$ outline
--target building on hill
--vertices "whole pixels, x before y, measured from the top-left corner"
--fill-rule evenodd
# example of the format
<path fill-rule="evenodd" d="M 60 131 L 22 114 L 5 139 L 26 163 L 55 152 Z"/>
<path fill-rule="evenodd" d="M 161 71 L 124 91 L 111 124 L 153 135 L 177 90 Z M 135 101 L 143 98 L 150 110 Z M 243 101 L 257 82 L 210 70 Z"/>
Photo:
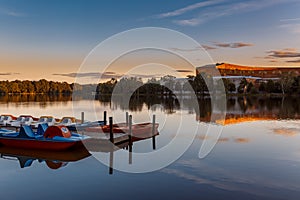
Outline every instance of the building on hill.
<path fill-rule="evenodd" d="M 208 74 L 212 76 L 231 76 L 229 77 L 238 76 L 242 76 L 250 78 L 250 77 L 254 77 L 262 79 L 277 79 L 281 78 L 285 74 L 289 75 L 298 76 L 300 75 L 300 67 L 258 67 L 244 66 L 232 64 L 224 63 L 220 63 L 222 64 L 217 63 L 216 65 L 208 65 L 196 68 L 196 75 L 200 73 L 204 73 Z M 220 74 L 216 73 L 217 68 Z"/>
<path fill-rule="evenodd" d="M 300 67 L 296 68 L 297 67 L 258 67 L 244 66 L 232 64 L 224 63 L 218 63 L 214 65 L 207 65 L 200 67 L 196 68 L 196 75 L 201 74 L 211 75 L 214 80 L 227 79 L 234 83 L 236 88 L 244 77 L 248 82 L 252 82 L 257 88 L 260 82 L 266 82 L 269 80 L 278 81 L 281 77 L 286 76 L 300 76 Z"/>

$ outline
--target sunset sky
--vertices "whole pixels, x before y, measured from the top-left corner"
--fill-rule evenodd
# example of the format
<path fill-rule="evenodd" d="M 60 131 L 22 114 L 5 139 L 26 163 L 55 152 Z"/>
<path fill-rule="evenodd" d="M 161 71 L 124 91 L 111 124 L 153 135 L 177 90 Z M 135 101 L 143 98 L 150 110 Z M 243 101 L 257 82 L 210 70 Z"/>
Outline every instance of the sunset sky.
<path fill-rule="evenodd" d="M 247 1 L 233 0 L 219 0 L 203 1 L 189 0 L 181 1 L 167 0 L 163 1 L 153 0 L 149 1 L 131 0 L 126 1 L 106 0 L 101 1 L 91 0 L 53 0 L 49 1 L 31 0 L 0 0 L 0 80 L 9 80 L 22 79 L 37 80 L 43 78 L 52 80 L 73 82 L 74 76 L 83 60 L 92 49 L 102 41 L 113 35 L 126 30 L 141 27 L 162 27 L 179 31 L 193 38 L 207 50 L 215 62 L 226 62 L 244 65 L 273 66 L 300 66 L 300 0 L 251 0 Z M 173 46 L 177 51 L 188 50 Z M 198 49 L 187 49 L 191 52 Z M 122 73 L 122 69 L 118 74 Z"/>

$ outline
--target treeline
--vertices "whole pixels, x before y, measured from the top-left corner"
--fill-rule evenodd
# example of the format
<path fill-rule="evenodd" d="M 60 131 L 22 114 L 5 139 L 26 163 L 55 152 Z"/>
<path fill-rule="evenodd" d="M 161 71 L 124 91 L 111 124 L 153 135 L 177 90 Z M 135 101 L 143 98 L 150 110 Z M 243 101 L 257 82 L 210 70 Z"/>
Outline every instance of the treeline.
<path fill-rule="evenodd" d="M 175 93 L 186 94 L 184 93 L 194 92 L 199 95 L 204 95 L 209 94 L 208 84 L 214 93 L 224 89 L 227 94 L 265 94 L 267 93 L 296 95 L 300 95 L 300 76 L 283 76 L 282 78 L 273 80 L 272 79 L 266 80 L 251 80 L 244 78 L 237 84 L 229 79 L 223 79 L 213 80 L 211 77 L 204 74 L 199 74 L 196 76 L 188 76 L 187 79 L 176 79 L 176 77 L 170 76 L 165 76 L 159 79 L 152 78 L 145 83 L 140 79 L 135 77 L 123 78 L 118 81 L 116 79 L 112 79 L 104 83 L 98 83 L 96 91 L 96 95 L 110 95 L 114 92 L 116 94 L 121 94 L 128 93 L 134 95 L 144 95 L 148 96 L 159 95 L 172 95 Z"/>
<path fill-rule="evenodd" d="M 262 81 L 258 83 L 253 83 L 244 79 L 242 79 L 237 89 L 238 94 L 239 93 L 254 94 L 260 94 L 258 93 L 265 94 L 281 94 L 286 95 L 284 94 L 293 95 L 300 95 L 300 76 L 296 76 L 294 77 L 283 77 L 277 80 L 272 80 Z"/>
<path fill-rule="evenodd" d="M 177 79 L 176 77 L 168 75 L 157 79 L 153 78 L 144 83 L 141 78 L 133 77 L 127 77 L 117 80 L 113 78 L 106 82 L 95 85 L 91 84 L 87 85 L 74 84 L 74 83 L 48 81 L 44 79 L 37 81 L 32 81 L 26 80 L 22 81 L 18 80 L 12 81 L 0 81 L 0 94 L 63 94 L 70 95 L 74 92 L 79 95 L 85 95 L 89 96 L 95 93 L 97 96 L 102 95 L 121 94 L 125 93 L 138 96 L 162 96 L 178 94 L 195 93 L 198 95 L 205 95 L 210 93 L 207 84 L 213 92 L 217 92 L 224 88 L 226 93 L 233 94 L 239 93 L 242 94 L 264 94 L 268 93 L 283 94 L 300 95 L 300 76 L 293 76 L 289 75 L 283 76 L 279 79 L 275 80 L 254 80 L 243 78 L 238 84 L 229 79 L 221 79 L 215 80 L 211 77 L 205 74 L 199 74 L 196 76 L 189 76 L 185 79 L 183 78 Z"/>
<path fill-rule="evenodd" d="M 24 93 L 33 94 L 71 94 L 73 89 L 73 84 L 69 84 L 66 82 L 60 82 L 48 81 L 44 79 L 42 79 L 38 81 L 32 81 L 26 80 L 22 81 L 18 80 L 12 81 L 0 81 L 0 94 L 10 94 L 8 93 L 15 94 L 26 94 Z"/>
<path fill-rule="evenodd" d="M 96 95 L 109 95 L 113 93 L 116 94 L 121 94 L 128 93 L 133 95 L 150 96 L 164 95 L 164 96 L 168 95 L 172 95 L 175 93 L 185 93 L 194 92 L 200 94 L 208 93 L 208 88 L 204 78 L 200 75 L 195 76 L 189 76 L 185 79 L 177 79 L 173 76 L 168 75 L 157 79 L 153 78 L 144 83 L 141 78 L 131 77 L 127 77 L 123 78 L 118 81 L 116 79 L 112 79 L 104 83 L 99 83 L 96 90 Z M 210 77 L 205 77 L 207 81 L 211 82 L 213 80 L 208 78 Z"/>

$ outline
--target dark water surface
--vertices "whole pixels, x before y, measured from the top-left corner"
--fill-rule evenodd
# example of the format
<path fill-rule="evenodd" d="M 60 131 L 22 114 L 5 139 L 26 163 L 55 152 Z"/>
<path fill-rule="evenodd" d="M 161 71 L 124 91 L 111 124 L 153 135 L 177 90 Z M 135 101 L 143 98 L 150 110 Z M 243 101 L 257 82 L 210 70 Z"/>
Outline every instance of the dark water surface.
<path fill-rule="evenodd" d="M 40 159 L 32 160 L 25 156 L 26 152 L 14 151 L 14 154 L 24 155 L 16 157 L 7 154 L 11 149 L 0 149 L 2 156 L 0 160 L 0 184 L 1 200 L 12 199 L 41 199 L 45 200 L 62 199 L 154 199 L 299 199 L 300 191 L 300 98 L 241 98 L 233 97 L 227 100 L 227 114 L 222 133 L 217 144 L 211 153 L 203 159 L 199 159 L 198 155 L 201 145 L 206 138 L 205 134 L 208 126 L 222 126 L 216 121 L 210 122 L 211 107 L 209 99 L 199 99 L 200 112 L 195 111 L 195 105 L 191 105 L 188 98 L 178 101 L 172 99 L 156 100 L 138 99 L 133 101 L 129 111 L 133 116 L 134 122 L 150 121 L 152 114 L 156 114 L 159 124 L 160 135 L 155 138 L 156 150 L 153 150 L 153 139 L 138 141 L 133 144 L 133 151 L 137 153 L 144 153 L 158 151 L 168 144 L 176 134 L 178 126 L 184 126 L 184 134 L 189 135 L 195 126 L 199 126 L 198 132 L 191 146 L 180 158 L 168 166 L 157 171 L 146 173 L 128 173 L 115 170 L 110 174 L 109 167 L 98 161 L 94 156 L 84 152 L 73 152 L 62 154 L 48 154 L 52 158 L 46 162 L 47 158 L 43 159 L 44 153 L 36 152 Z M 85 114 L 86 119 L 93 119 L 97 114 L 100 119 L 103 111 L 107 110 L 109 115 L 120 121 L 124 120 L 125 112 L 121 101 L 117 102 L 94 101 L 82 100 L 74 102 L 67 98 L 61 99 L 27 99 L 13 100 L 1 99 L 0 106 L 0 113 L 9 113 L 14 115 L 31 114 L 35 116 L 46 115 L 52 115 L 59 118 L 65 116 L 74 115 L 80 119 L 79 110 L 89 110 Z M 102 153 L 108 158 L 114 154 L 114 166 L 129 162 L 129 152 L 121 162 L 117 161 L 119 150 L 112 153 Z M 133 164 L 137 161 L 134 154 L 132 158 Z M 179 121 L 185 122 L 180 125 Z"/>

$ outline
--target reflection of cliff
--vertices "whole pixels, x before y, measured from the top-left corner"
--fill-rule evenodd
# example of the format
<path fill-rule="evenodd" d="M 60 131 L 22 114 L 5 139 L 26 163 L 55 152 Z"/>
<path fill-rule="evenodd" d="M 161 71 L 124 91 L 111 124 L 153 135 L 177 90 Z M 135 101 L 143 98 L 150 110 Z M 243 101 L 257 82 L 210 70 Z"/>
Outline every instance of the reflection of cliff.
<path fill-rule="evenodd" d="M 263 120 L 294 119 L 300 119 L 300 99 L 295 97 L 283 98 L 250 98 L 242 97 L 240 98 L 231 98 L 227 100 L 227 111 L 226 116 L 224 120 L 220 118 L 214 121 L 216 123 L 225 125 L 241 123 L 246 122 Z M 207 115 L 204 117 L 197 115 L 196 120 L 206 122 L 211 122 L 211 116 Z"/>

